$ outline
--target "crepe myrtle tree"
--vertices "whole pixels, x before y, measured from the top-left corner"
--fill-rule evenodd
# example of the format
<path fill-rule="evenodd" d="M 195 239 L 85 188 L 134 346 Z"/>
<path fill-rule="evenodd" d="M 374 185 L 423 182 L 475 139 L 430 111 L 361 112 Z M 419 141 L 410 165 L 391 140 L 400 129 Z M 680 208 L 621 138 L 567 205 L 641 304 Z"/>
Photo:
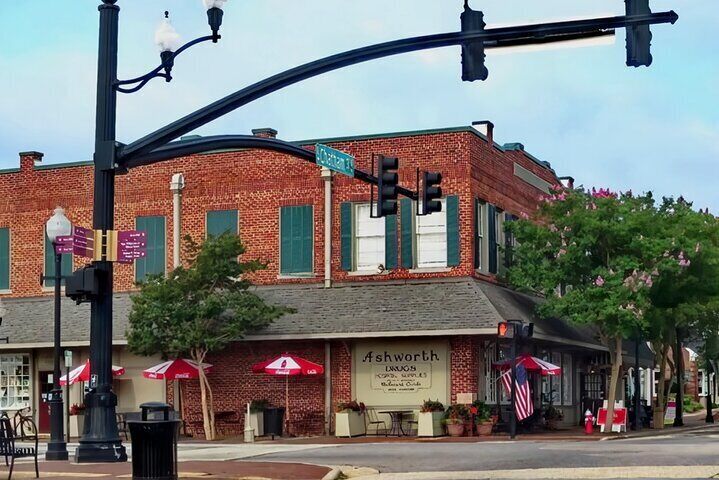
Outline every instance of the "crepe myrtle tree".
<path fill-rule="evenodd" d="M 262 328 L 290 310 L 282 307 L 268 305 L 258 296 L 248 291 L 250 284 L 245 275 L 264 268 L 267 265 L 257 260 L 242 261 L 237 259 L 246 251 L 238 235 L 224 234 L 217 237 L 210 236 L 200 246 L 189 237 L 185 237 L 186 264 L 173 270 L 169 275 L 153 275 L 140 284 L 139 294 L 133 295 L 127 337 L 130 350 L 141 355 L 160 355 L 164 358 L 189 356 L 200 365 L 209 353 L 221 350 L 231 342 L 240 339 L 247 333 Z M 216 436 L 212 391 L 205 372 L 200 367 L 199 376 L 204 431 L 207 439 L 212 441 Z"/>
<path fill-rule="evenodd" d="M 635 336 L 637 331 L 646 329 L 646 312 L 649 305 L 649 292 L 658 273 L 666 241 L 661 234 L 661 226 L 656 224 L 657 210 L 651 193 L 635 197 L 631 192 L 615 193 L 605 189 L 593 190 L 556 188 L 543 198 L 533 218 L 526 216 L 510 225 L 518 246 L 513 251 L 514 262 L 508 271 L 508 280 L 516 287 L 546 297 L 538 308 L 538 314 L 544 317 L 555 316 L 595 327 L 601 342 L 608 348 L 611 362 L 607 418 L 613 418 L 613 409 L 622 372 L 622 340 Z"/>

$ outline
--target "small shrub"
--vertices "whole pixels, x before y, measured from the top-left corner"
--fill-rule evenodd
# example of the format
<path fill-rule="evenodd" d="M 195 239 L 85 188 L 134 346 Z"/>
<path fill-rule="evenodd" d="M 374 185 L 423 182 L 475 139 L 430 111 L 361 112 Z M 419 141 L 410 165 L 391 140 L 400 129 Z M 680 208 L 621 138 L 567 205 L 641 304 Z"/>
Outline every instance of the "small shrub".
<path fill-rule="evenodd" d="M 437 400 L 438 401 L 428 400 L 425 400 L 421 408 L 421 412 L 425 413 L 428 412 L 444 412 L 445 408 L 443 404 Z"/>

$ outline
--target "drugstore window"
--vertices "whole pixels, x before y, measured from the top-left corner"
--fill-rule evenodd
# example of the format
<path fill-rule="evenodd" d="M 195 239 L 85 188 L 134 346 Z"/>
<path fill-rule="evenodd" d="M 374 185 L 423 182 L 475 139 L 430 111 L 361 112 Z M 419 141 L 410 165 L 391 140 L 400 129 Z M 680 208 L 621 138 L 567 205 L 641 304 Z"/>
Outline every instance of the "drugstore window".
<path fill-rule="evenodd" d="M 14 355 L 0 355 L 0 409 L 22 409 L 30 406 L 30 370 L 29 355 L 16 354 Z"/>

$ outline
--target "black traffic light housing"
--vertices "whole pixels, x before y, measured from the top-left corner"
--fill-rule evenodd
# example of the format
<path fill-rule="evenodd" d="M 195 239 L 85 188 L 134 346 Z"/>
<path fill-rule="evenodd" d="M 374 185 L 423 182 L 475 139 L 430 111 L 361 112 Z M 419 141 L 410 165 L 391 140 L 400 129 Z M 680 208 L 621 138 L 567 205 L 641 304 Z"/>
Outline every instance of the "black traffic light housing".
<path fill-rule="evenodd" d="M 378 168 L 378 200 L 377 217 L 383 217 L 396 214 L 398 209 L 397 201 L 398 195 L 398 174 L 397 172 L 399 164 L 398 158 L 394 157 L 386 157 L 380 154 Z"/>
<path fill-rule="evenodd" d="M 485 51 L 483 42 L 479 40 L 468 42 L 462 44 L 462 81 L 486 80 L 488 77 L 488 70 L 485 65 Z M 483 31 L 486 25 L 483 19 L 483 12 L 473 10 L 469 7 L 468 0 L 465 0 L 464 6 L 464 10 L 460 17 L 461 21 L 461 31 L 464 33 Z"/>
<path fill-rule="evenodd" d="M 509 322 L 499 322 L 498 325 L 497 334 L 499 338 L 514 338 L 514 325 Z"/>
<path fill-rule="evenodd" d="M 511 321 L 499 322 L 497 328 L 497 334 L 499 338 L 514 339 L 514 338 L 521 339 L 532 338 L 533 334 L 534 324 L 532 323 L 525 324 L 518 320 L 509 320 Z"/>
<path fill-rule="evenodd" d="M 78 304 L 91 301 L 93 297 L 99 295 L 99 287 L 100 283 L 98 278 L 99 272 L 94 266 L 87 266 L 73 272 L 71 276 L 67 277 L 65 291 L 66 296 L 72 299 Z"/>
<path fill-rule="evenodd" d="M 422 174 L 421 213 L 418 214 L 422 216 L 437 212 L 441 212 L 442 208 L 442 204 L 440 200 L 442 196 L 442 190 L 440 186 L 442 179 L 441 173 L 435 172 L 423 172 Z"/>
<path fill-rule="evenodd" d="M 626 26 L 626 34 L 627 66 L 637 67 L 642 66 L 650 66 L 652 62 L 652 56 L 650 52 L 650 48 L 652 36 L 649 25 Z M 649 0 L 625 0 L 626 12 L 627 16 L 651 14 L 651 10 L 649 4 Z"/>

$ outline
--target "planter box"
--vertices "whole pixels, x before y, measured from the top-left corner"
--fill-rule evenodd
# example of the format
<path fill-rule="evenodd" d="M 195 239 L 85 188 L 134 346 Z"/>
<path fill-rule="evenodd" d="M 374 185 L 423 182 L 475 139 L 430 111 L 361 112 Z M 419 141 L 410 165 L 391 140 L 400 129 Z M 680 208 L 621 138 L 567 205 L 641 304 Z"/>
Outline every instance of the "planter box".
<path fill-rule="evenodd" d="M 254 436 L 264 436 L 264 412 L 260 411 L 261 412 L 254 412 L 250 413 L 250 427 L 254 430 Z"/>
<path fill-rule="evenodd" d="M 444 415 L 444 412 L 420 412 L 418 418 L 418 436 L 423 437 L 435 437 L 444 435 L 444 428 L 442 424 L 442 419 Z"/>
<path fill-rule="evenodd" d="M 348 412 L 337 412 L 335 415 L 335 435 L 338 437 L 352 437 L 366 434 L 366 426 L 364 413 L 350 411 Z"/>
<path fill-rule="evenodd" d="M 80 437 L 84 430 L 85 415 L 84 414 L 80 415 L 71 415 L 69 418 L 69 431 L 71 437 Z"/>

